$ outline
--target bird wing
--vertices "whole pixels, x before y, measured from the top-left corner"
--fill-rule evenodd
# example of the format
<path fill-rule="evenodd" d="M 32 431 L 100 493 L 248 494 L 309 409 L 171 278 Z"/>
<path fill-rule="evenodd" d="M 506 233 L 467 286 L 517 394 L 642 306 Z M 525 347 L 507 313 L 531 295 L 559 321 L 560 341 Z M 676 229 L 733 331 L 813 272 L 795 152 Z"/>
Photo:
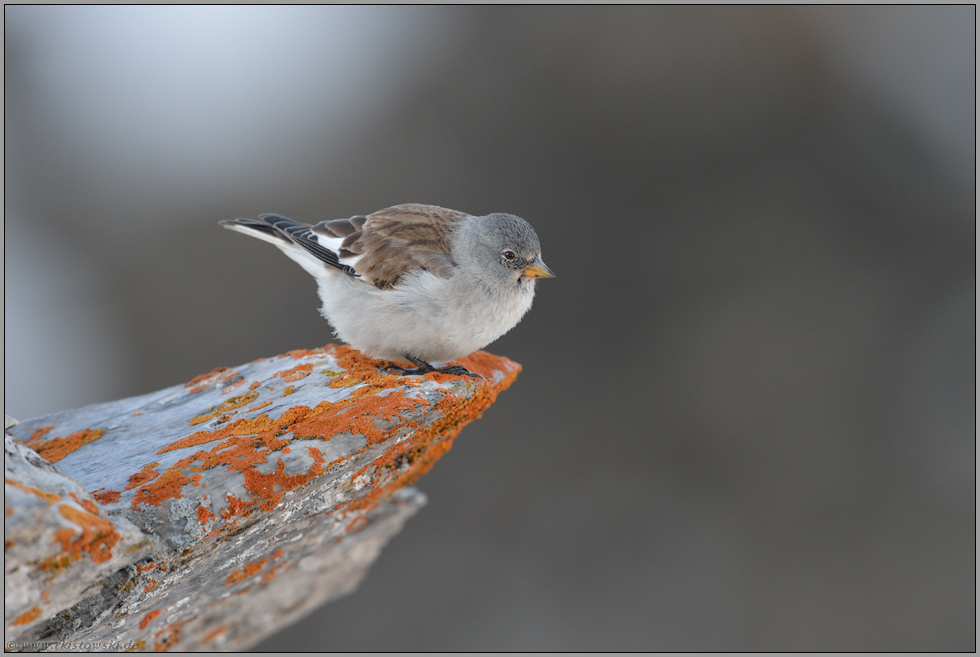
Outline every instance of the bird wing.
<path fill-rule="evenodd" d="M 451 248 L 451 236 L 458 223 L 470 216 L 464 213 L 435 206 L 415 204 L 403 204 L 384 209 L 369 215 L 321 222 L 310 228 L 313 234 L 321 238 L 320 242 L 335 245 L 339 265 L 352 267 L 358 276 L 382 289 L 392 288 L 409 270 L 421 268 L 448 279 L 455 264 L 452 260 Z"/>
<path fill-rule="evenodd" d="M 255 237 L 274 244 L 316 276 L 318 266 L 326 264 L 352 276 L 358 276 L 351 266 L 341 263 L 337 252 L 339 243 L 333 244 L 312 232 L 312 226 L 273 214 L 263 214 L 257 219 L 245 219 L 223 220 L 218 223 L 223 227 Z"/>

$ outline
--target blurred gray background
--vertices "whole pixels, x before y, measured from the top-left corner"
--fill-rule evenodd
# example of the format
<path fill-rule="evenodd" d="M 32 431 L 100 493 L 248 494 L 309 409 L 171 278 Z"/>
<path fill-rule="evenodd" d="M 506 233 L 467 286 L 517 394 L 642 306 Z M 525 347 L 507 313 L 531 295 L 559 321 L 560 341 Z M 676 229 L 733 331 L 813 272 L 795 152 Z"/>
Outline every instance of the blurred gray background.
<path fill-rule="evenodd" d="M 437 204 L 474 213 L 513 211 L 534 224 L 557 280 L 540 282 L 534 309 L 518 327 L 488 349 L 523 363 L 525 372 L 419 485 L 431 502 L 387 548 L 359 590 L 259 645 L 271 650 L 975 650 L 975 7 L 751 8 L 99 8 L 7 6 L 5 12 L 4 411 L 19 419 L 171 386 L 212 368 L 330 342 L 311 278 L 273 247 L 218 228 L 217 220 L 275 212 L 307 222 L 366 213 L 404 201 Z"/>

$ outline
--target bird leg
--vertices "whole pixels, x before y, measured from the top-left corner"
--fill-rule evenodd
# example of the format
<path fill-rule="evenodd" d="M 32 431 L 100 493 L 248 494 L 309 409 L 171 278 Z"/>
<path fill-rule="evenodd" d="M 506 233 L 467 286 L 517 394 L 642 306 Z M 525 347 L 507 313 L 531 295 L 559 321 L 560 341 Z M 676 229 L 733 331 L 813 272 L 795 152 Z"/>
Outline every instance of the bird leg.
<path fill-rule="evenodd" d="M 477 374 L 472 373 L 462 366 L 452 366 L 440 368 L 435 368 L 427 362 L 410 355 L 404 357 L 418 367 L 412 369 L 408 369 L 392 364 L 385 367 L 385 369 L 396 370 L 400 371 L 404 375 L 423 375 L 432 372 L 436 372 L 461 376 L 468 376 L 482 379 L 483 377 Z"/>

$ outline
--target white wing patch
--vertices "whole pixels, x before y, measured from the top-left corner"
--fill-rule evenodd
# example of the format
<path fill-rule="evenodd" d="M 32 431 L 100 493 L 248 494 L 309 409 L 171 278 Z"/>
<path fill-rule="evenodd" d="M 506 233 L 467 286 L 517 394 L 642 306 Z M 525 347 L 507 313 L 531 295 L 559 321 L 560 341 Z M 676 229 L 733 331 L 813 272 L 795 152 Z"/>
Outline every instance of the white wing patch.
<path fill-rule="evenodd" d="M 339 257 L 340 250 L 345 238 L 339 237 L 328 237 L 318 233 L 311 232 L 311 237 L 315 239 L 320 245 L 338 255 L 338 260 L 340 264 L 348 268 L 343 271 L 348 275 L 358 279 L 363 280 L 363 276 L 355 271 L 355 265 L 361 256 L 357 255 L 352 257 L 346 258 Z"/>

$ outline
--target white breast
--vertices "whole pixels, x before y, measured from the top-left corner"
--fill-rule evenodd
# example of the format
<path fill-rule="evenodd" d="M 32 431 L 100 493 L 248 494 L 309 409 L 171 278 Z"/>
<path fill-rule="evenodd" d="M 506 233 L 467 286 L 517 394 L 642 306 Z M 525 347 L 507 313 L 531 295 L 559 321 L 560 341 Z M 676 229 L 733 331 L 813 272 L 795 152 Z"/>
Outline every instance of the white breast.
<path fill-rule="evenodd" d="M 486 286 L 467 284 L 465 280 L 440 278 L 424 270 L 416 270 L 406 276 L 392 289 L 381 290 L 361 280 L 353 279 L 338 272 L 329 272 L 317 277 L 322 305 L 321 312 L 335 328 L 338 337 L 374 358 L 402 361 L 407 354 L 431 363 L 444 363 L 469 354 L 486 346 L 514 327 L 531 307 L 534 294 L 534 281 L 530 280 L 519 286 L 494 290 Z"/>

